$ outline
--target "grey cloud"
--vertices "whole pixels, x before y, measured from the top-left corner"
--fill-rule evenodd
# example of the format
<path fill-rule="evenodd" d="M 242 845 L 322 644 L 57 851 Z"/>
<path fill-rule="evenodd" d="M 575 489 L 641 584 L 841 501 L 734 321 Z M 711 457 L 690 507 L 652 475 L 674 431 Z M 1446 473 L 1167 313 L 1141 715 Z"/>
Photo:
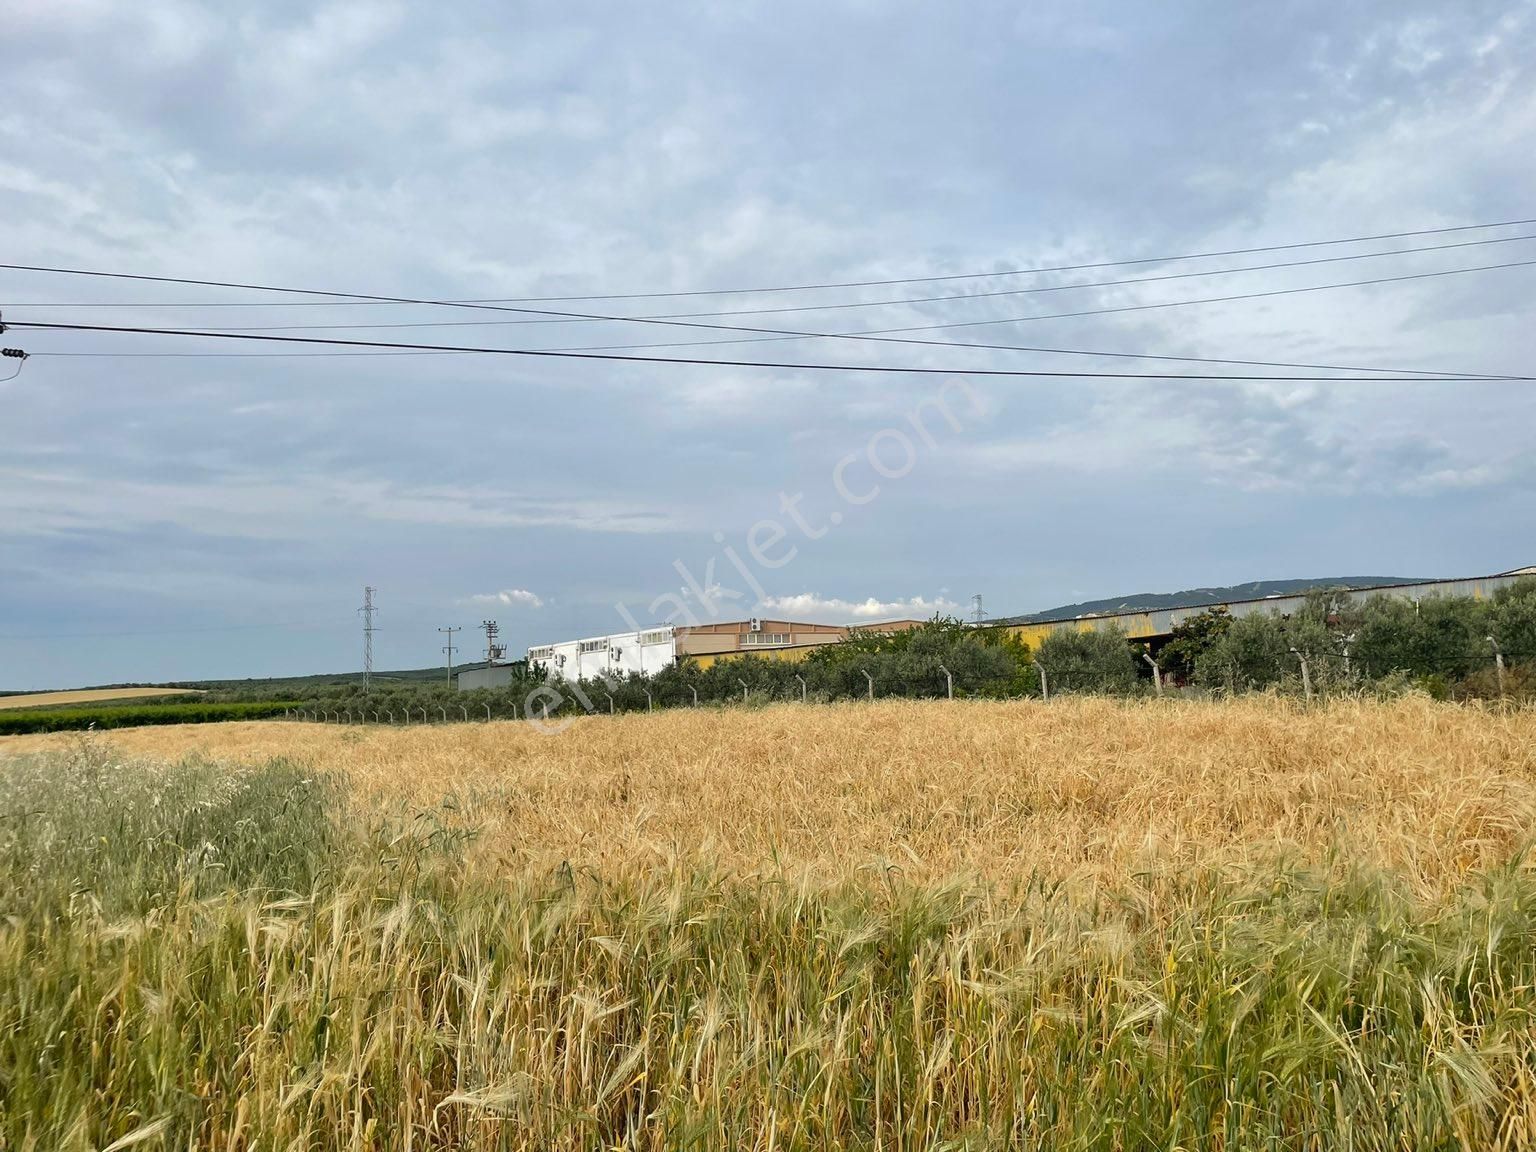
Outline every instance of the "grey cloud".
<path fill-rule="evenodd" d="M 1521 200 L 1536 174 L 1536 5 L 1288 2 L 1259 9 L 1190 0 L 1143 12 L 1112 3 L 940 7 L 909 4 L 648 5 L 591 12 L 550 6 L 282 3 L 244 12 L 191 1 L 27 3 L 9 16 L 0 203 L 16 260 L 436 296 L 493 296 L 915 276 L 1154 255 L 1529 215 Z M 243 625 L 229 589 L 289 621 L 339 620 L 342 632 L 250 635 L 236 665 L 309 669 L 352 661 L 353 587 L 379 582 L 399 626 L 387 658 L 427 663 L 432 621 L 461 612 L 466 589 L 540 589 L 542 630 L 591 632 L 622 598 L 642 603 L 675 583 L 674 559 L 702 563 L 717 530 L 734 540 L 792 491 L 826 515 L 832 465 L 929 395 L 936 381 L 857 375 L 494 359 L 51 360 L 39 354 L 0 399 L 0 635 L 98 624 L 107 613 L 166 630 L 175 611 Z M 983 589 L 998 611 L 1144 586 L 1323 572 L 1498 567 L 1490 524 L 1528 522 L 1536 492 L 1525 458 L 1533 403 L 1509 385 L 1257 386 L 987 381 L 984 412 L 798 557 L 769 590 L 847 603 L 940 587 Z M 1530 269 L 1221 305 L 958 330 L 940 337 L 1117 350 L 1499 371 L 1529 361 Z M 742 321 L 830 330 L 1016 316 L 1319 282 L 1334 273 L 1302 271 Z M 44 658 L 0 646 L 0 683 L 74 681 L 208 669 L 208 647 L 167 634 L 150 661 L 130 645 Z M 1132 364 L 915 347 L 803 343 L 723 345 L 700 355 L 1123 370 Z M 527 347 L 725 338 L 709 331 L 579 323 L 402 330 L 397 336 Z M 47 316 L 44 301 L 232 299 L 231 294 L 0 274 L 6 319 Z M 283 309 L 118 312 L 134 321 L 248 325 L 443 319 L 443 312 L 385 307 Z M 34 352 L 130 348 L 119 338 L 25 333 Z M 1396 271 L 1485 261 L 1469 254 L 1380 262 Z M 664 302 L 655 311 L 706 310 L 708 297 Z M 774 296 L 769 307 L 853 295 Z M 186 342 L 134 341 L 133 350 L 187 349 Z"/>

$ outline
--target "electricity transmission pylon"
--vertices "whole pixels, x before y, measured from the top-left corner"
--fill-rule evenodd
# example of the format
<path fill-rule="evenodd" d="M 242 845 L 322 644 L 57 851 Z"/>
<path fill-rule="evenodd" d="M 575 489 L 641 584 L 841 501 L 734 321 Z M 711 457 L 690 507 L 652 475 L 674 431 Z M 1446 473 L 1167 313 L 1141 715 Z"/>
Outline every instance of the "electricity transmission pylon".
<path fill-rule="evenodd" d="M 371 691 L 371 678 L 373 662 L 373 634 L 375 630 L 374 619 L 375 608 L 373 598 L 376 589 L 370 586 L 365 588 L 365 598 L 363 606 L 358 610 L 363 616 L 364 648 L 364 665 L 363 669 L 365 696 Z"/>

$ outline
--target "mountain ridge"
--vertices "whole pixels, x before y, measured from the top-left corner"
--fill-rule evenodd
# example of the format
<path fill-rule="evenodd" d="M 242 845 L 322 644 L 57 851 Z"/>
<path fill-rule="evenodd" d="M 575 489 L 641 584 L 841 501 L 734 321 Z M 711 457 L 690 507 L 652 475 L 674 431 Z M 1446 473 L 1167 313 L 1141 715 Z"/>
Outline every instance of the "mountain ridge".
<path fill-rule="evenodd" d="M 1162 610 L 1300 594 L 1310 590 L 1328 588 L 1367 588 L 1375 586 L 1424 582 L 1433 578 L 1356 576 L 1253 581 L 1229 586 L 1202 587 L 1169 593 L 1143 593 L 1085 601 L 987 622 L 993 624 L 1016 623 L 1039 623 L 1091 615 L 1110 615 L 1132 612 Z"/>

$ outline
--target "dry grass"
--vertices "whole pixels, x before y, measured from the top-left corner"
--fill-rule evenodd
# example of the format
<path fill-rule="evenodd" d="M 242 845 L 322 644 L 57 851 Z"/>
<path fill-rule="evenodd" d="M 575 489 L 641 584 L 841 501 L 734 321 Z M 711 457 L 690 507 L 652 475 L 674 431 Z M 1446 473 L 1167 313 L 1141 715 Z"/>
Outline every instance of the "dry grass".
<path fill-rule="evenodd" d="M 180 696 L 201 694 L 201 690 L 174 688 L 149 688 L 116 688 L 36 693 L 0 696 L 0 709 L 17 709 L 55 707 L 82 704 L 92 704 L 170 696 Z"/>
<path fill-rule="evenodd" d="M 113 733 L 109 742 L 131 754 L 171 760 L 192 753 L 239 763 L 284 757 L 348 775 L 364 799 L 435 810 L 450 796 L 453 815 L 483 830 L 478 849 L 510 870 L 570 863 L 606 869 L 696 856 L 745 873 L 786 868 L 827 877 L 894 866 L 912 880 L 969 872 L 1002 882 L 1032 875 L 1121 883 L 1140 872 L 1251 860 L 1279 850 L 1315 866 L 1336 856 L 1402 871 L 1427 891 L 1451 885 L 1469 870 L 1503 863 L 1536 832 L 1536 711 L 1499 712 L 1411 699 L 1391 703 L 1337 702 L 1310 710 L 1276 699 L 1255 698 L 1224 704 L 1076 699 L 1039 703 L 886 702 L 804 708 L 796 705 L 582 719 L 560 735 L 543 735 L 517 722 L 396 729 L 253 723 L 144 729 Z M 59 748 L 70 736 L 29 736 L 0 741 L 0 752 Z"/>

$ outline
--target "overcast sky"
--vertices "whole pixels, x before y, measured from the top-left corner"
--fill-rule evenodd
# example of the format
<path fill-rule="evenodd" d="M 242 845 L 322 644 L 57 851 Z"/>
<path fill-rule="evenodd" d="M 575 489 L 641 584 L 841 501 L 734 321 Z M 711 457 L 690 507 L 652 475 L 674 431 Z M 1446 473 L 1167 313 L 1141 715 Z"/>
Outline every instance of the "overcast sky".
<path fill-rule="evenodd" d="M 416 4 L 11 0 L 0 89 L 0 261 L 436 299 L 549 297 L 907 279 L 1155 257 L 1536 217 L 1536 6 L 1528 3 L 1106 3 Z M 1099 596 L 1291 576 L 1482 574 L 1536 562 L 1535 393 L 1520 383 L 1326 383 L 958 377 L 447 355 L 278 357 L 270 344 L 12 330 L 2 342 L 36 354 L 0 392 L 0 689 L 356 668 L 363 585 L 378 587 L 377 668 L 439 663 L 437 629 L 498 618 L 510 647 L 617 630 L 634 620 L 766 614 L 839 621 L 967 609 L 973 592 L 998 616 Z M 1536 259 L 1536 243 L 1509 242 L 1355 261 L 973 299 L 705 318 L 700 323 L 843 332 L 1097 312 L 911 334 L 920 339 L 1480 373 L 1532 373 L 1536 266 L 1160 309 L 1137 306 Z M 742 339 L 752 334 L 401 305 L 293 306 L 295 297 L 0 271 L 4 319 L 193 327 L 425 324 L 288 334 L 535 349 Z M 1169 264 L 800 292 L 532 304 L 550 310 L 649 316 L 1006 292 L 1536 233 L 1534 226 Z M 830 340 L 784 340 L 634 352 L 754 360 L 1093 372 L 1220 372 L 1210 365 Z M 244 351 L 242 358 L 144 354 Z"/>

